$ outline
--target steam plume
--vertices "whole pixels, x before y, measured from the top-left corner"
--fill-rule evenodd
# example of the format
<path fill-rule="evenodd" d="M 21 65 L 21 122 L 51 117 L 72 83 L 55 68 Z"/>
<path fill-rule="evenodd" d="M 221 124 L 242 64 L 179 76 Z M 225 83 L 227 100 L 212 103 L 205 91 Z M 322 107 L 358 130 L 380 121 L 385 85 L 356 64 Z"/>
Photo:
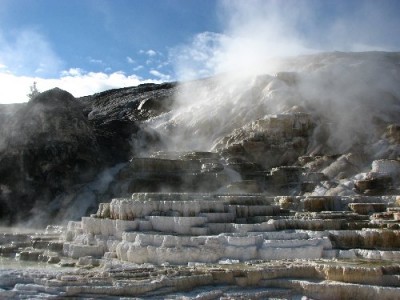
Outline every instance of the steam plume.
<path fill-rule="evenodd" d="M 380 123 L 397 123 L 396 116 L 400 110 L 400 90 L 398 83 L 400 74 L 398 54 L 377 52 L 346 54 L 338 52 L 319 54 L 314 53 L 330 50 L 367 50 L 384 48 L 387 41 L 377 38 L 392 31 L 379 22 L 379 17 L 385 12 L 367 1 L 357 2 L 359 6 L 354 15 L 346 18 L 333 18 L 327 21 L 321 21 L 323 16 L 318 13 L 319 3 L 312 1 L 220 1 L 221 14 L 226 26 L 224 34 L 202 33 L 194 38 L 192 44 L 175 49 L 175 54 L 182 54 L 176 62 L 178 73 L 184 79 L 219 74 L 213 78 L 182 84 L 177 97 L 177 107 L 174 112 L 152 121 L 153 125 L 170 140 L 171 147 L 204 150 L 211 150 L 221 137 L 250 122 L 271 114 L 283 113 L 294 108 L 311 112 L 317 125 L 316 134 L 326 136 L 325 144 L 335 153 L 348 151 L 359 144 L 373 143 L 383 133 L 376 125 Z M 361 33 L 369 15 L 377 28 L 372 33 L 374 40 Z M 293 83 L 274 74 L 282 71 L 295 73 Z M 351 24 L 350 36 L 343 36 L 343 27 Z M 351 5 L 341 3 L 336 9 L 349 9 Z M 327 41 L 326 36 L 335 37 L 334 41 Z M 317 121 L 322 119 L 325 123 L 324 128 Z"/>

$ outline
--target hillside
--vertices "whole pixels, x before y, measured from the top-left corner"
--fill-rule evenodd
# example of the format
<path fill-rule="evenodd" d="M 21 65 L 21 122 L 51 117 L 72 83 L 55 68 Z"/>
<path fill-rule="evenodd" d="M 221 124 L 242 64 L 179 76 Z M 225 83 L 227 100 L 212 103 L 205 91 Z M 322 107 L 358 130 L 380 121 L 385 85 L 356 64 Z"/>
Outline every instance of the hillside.
<path fill-rule="evenodd" d="M 400 110 L 399 66 L 400 57 L 398 53 L 367 52 L 363 53 L 344 53 L 337 52 L 281 59 L 266 63 L 266 74 L 234 73 L 181 84 L 147 84 L 136 87 L 113 90 L 77 99 L 66 92 L 57 89 L 45 92 L 25 105 L 2 105 L 1 110 L 0 187 L 1 220 L 3 224 L 17 223 L 39 215 L 43 225 L 55 218 L 66 219 L 57 213 L 59 205 L 67 208 L 79 206 L 79 213 L 69 212 L 68 216 L 78 218 L 94 209 L 99 202 L 128 194 L 127 182 L 120 183 L 117 175 L 122 165 L 135 156 L 149 157 L 155 150 L 172 151 L 211 151 L 224 154 L 226 167 L 236 160 L 258 171 L 269 171 L 274 167 L 295 165 L 305 167 L 314 172 L 323 172 L 329 179 L 334 181 L 335 189 L 323 189 L 319 187 L 311 193 L 326 194 L 354 194 L 355 175 L 369 171 L 372 161 L 380 159 L 397 159 L 399 155 L 399 131 L 398 117 Z M 238 176 L 247 176 L 237 166 Z M 270 193 L 264 183 L 260 190 Z M 301 195 L 303 191 L 289 191 Z"/>
<path fill-rule="evenodd" d="M 66 298 L 113 299 L 119 297 L 138 297 L 157 299 L 310 299 L 398 299 L 400 294 L 400 189 L 400 54 L 379 52 L 351 53 L 334 52 L 265 61 L 265 73 L 256 74 L 243 70 L 194 81 L 179 83 L 149 84 L 109 91 L 81 98 L 74 98 L 70 93 L 56 88 L 42 93 L 26 104 L 0 107 L 1 124 L 0 157 L 0 219 L 3 226 L 0 235 L 0 298 Z M 20 226 L 16 231 L 10 225 Z"/>

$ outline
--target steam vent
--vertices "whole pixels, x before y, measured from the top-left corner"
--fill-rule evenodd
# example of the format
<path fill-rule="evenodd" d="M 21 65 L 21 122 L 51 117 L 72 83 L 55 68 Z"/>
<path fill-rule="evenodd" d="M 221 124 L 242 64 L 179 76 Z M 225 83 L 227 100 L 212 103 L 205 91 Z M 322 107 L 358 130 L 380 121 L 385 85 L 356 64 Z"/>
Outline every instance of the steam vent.
<path fill-rule="evenodd" d="M 25 105 L 0 107 L 2 130 L 0 156 L 0 206 L 3 225 L 0 237 L 0 299 L 222 299 L 400 299 L 400 53 L 368 53 L 331 53 L 283 59 L 271 73 L 238 79 L 229 75 L 184 83 L 148 84 L 77 98 L 59 88 L 44 92 Z"/>

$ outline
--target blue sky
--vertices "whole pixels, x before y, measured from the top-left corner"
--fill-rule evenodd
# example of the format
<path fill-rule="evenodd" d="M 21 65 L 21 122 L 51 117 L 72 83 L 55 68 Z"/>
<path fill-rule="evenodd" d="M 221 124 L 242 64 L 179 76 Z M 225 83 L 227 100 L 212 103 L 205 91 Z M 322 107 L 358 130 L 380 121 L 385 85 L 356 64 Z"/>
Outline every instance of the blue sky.
<path fill-rule="evenodd" d="M 144 0 L 0 0 L 0 103 L 25 101 L 30 86 L 35 80 L 40 91 L 56 86 L 69 90 L 76 97 L 108 89 L 139 84 L 145 82 L 158 82 L 198 78 L 229 70 L 258 65 L 263 58 L 274 56 L 294 55 L 324 51 L 366 51 L 371 50 L 400 51 L 400 0 L 337 0 L 333 1 L 301 0 Z"/>

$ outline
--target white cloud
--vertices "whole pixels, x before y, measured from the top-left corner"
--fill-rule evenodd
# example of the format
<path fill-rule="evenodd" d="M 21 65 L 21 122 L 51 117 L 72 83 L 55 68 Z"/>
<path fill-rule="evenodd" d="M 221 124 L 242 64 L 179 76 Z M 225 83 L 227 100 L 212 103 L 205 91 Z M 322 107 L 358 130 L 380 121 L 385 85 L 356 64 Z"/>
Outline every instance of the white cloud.
<path fill-rule="evenodd" d="M 128 56 L 127 55 L 126 59 L 129 64 L 133 64 L 136 63 L 135 60 Z"/>
<path fill-rule="evenodd" d="M 167 81 L 171 80 L 171 76 L 166 74 L 162 73 L 159 71 L 153 69 L 149 71 L 150 74 L 162 80 L 163 81 Z"/>
<path fill-rule="evenodd" d="M 152 49 L 144 50 L 142 49 L 137 53 L 141 54 L 145 54 L 150 57 L 153 57 L 159 54 L 161 55 L 161 53 L 159 53 L 156 51 Z"/>
<path fill-rule="evenodd" d="M 150 68 L 155 68 L 156 64 L 158 69 L 159 69 L 169 64 L 169 60 L 166 60 L 163 53 L 158 51 L 152 50 L 154 49 L 144 50 L 143 49 L 138 51 L 138 53 L 142 55 L 148 57 L 144 60 L 144 64 L 148 66 Z"/>
<path fill-rule="evenodd" d="M 158 55 L 157 54 L 157 52 L 151 49 L 150 48 L 147 52 L 146 50 L 146 54 L 151 57 L 154 56 Z"/>
<path fill-rule="evenodd" d="M 171 63 L 168 61 L 163 61 L 165 62 L 161 62 L 157 65 L 157 69 L 160 69 L 165 67 L 169 65 Z"/>
<path fill-rule="evenodd" d="M 107 74 L 99 72 L 86 72 L 80 68 L 76 68 L 61 72 L 61 77 L 57 78 L 46 79 L 39 77 L 18 76 L 7 72 L 0 72 L 0 81 L 2 84 L 0 91 L 0 103 L 11 103 L 26 102 L 28 99 L 29 87 L 32 86 L 33 82 L 37 82 L 37 87 L 39 91 L 44 91 L 56 87 L 66 90 L 76 97 L 89 95 L 106 90 L 114 88 L 119 88 L 137 85 L 150 82 L 160 83 L 164 80 L 148 79 L 143 79 L 135 75 L 127 75 L 122 72 L 115 72 L 111 74 Z"/>
<path fill-rule="evenodd" d="M 134 71 L 138 71 L 144 68 L 144 66 L 142 65 L 140 65 L 138 66 L 133 69 Z"/>
<path fill-rule="evenodd" d="M 79 68 L 70 68 L 69 70 L 65 70 L 61 72 L 61 76 L 65 77 L 70 76 L 81 76 L 86 73 L 83 69 Z"/>
<path fill-rule="evenodd" d="M 100 59 L 97 59 L 89 57 L 89 62 L 95 64 L 101 64 L 101 65 L 105 63 Z"/>

